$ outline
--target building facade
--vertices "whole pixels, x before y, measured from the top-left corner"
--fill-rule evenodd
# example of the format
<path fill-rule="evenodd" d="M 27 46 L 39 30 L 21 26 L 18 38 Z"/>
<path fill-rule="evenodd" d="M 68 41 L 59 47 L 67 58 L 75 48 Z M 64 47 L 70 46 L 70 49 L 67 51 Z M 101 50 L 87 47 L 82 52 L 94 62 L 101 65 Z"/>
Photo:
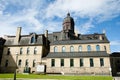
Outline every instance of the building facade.
<path fill-rule="evenodd" d="M 73 18 L 70 15 L 70 13 L 68 13 L 66 18 L 64 18 L 63 23 L 63 29 L 59 32 L 48 33 L 48 31 L 47 30 L 45 34 L 39 34 L 32 33 L 28 35 L 21 35 L 21 30 L 20 26 L 17 30 L 16 36 L 7 36 L 5 37 L 6 41 L 4 47 L 2 59 L 2 63 L 1 67 L 3 71 L 1 72 L 14 72 L 14 70 L 17 66 L 18 69 L 16 70 L 21 73 L 25 71 L 23 70 L 27 67 L 31 68 L 30 69 L 30 72 L 36 72 L 36 67 L 39 63 L 40 64 L 46 65 L 46 73 L 55 73 L 74 74 L 97 74 L 101 75 L 104 74 L 109 75 L 110 73 L 110 62 L 109 58 L 110 50 L 110 45 L 109 41 L 106 36 L 105 33 L 97 34 L 99 33 L 89 34 L 77 34 L 73 31 L 75 30 L 74 27 L 75 23 Z M 18 55 L 15 54 L 18 53 Z"/>
<path fill-rule="evenodd" d="M 111 68 L 112 72 L 112 76 L 120 76 L 120 52 L 115 52 L 111 54 L 110 53 L 110 58 L 111 66 L 112 70 Z"/>

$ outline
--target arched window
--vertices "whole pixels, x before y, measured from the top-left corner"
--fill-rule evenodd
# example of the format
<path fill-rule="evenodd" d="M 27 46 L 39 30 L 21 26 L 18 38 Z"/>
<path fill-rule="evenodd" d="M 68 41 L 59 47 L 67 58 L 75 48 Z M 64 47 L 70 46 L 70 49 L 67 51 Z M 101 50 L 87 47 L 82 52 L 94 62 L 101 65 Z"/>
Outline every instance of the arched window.
<path fill-rule="evenodd" d="M 78 51 L 82 51 L 82 46 L 79 46 L 78 49 Z"/>
<path fill-rule="evenodd" d="M 65 52 L 66 48 L 65 50 L 65 46 L 62 47 L 62 52 Z"/>
<path fill-rule="evenodd" d="M 87 51 L 91 51 L 91 46 L 89 44 L 87 47 Z"/>
<path fill-rule="evenodd" d="M 96 45 L 96 51 L 100 51 L 100 46 L 98 45 Z"/>
<path fill-rule="evenodd" d="M 36 60 L 34 58 L 33 63 L 33 67 L 35 67 L 35 62 Z"/>
<path fill-rule="evenodd" d="M 58 48 L 55 46 L 54 48 L 54 52 L 58 52 Z"/>
<path fill-rule="evenodd" d="M 37 47 L 35 47 L 34 50 L 34 54 L 37 54 Z"/>
<path fill-rule="evenodd" d="M 70 52 L 74 52 L 74 47 L 72 46 L 70 46 Z"/>
<path fill-rule="evenodd" d="M 106 51 L 106 46 L 104 46 L 104 51 Z"/>
<path fill-rule="evenodd" d="M 29 65 L 28 60 L 28 59 L 26 59 L 25 66 L 28 67 L 28 63 Z"/>
<path fill-rule="evenodd" d="M 23 52 L 23 48 L 20 48 L 20 56 Z"/>
<path fill-rule="evenodd" d="M 5 65 L 5 67 L 8 67 L 8 60 L 6 60 Z"/>
<path fill-rule="evenodd" d="M 33 35 L 31 38 L 31 43 L 34 43 L 35 41 L 35 37 Z"/>
<path fill-rule="evenodd" d="M 28 46 L 27 50 L 27 54 L 29 54 L 30 51 Z"/>
<path fill-rule="evenodd" d="M 21 66 L 22 60 L 20 59 L 18 63 L 18 66 Z"/>

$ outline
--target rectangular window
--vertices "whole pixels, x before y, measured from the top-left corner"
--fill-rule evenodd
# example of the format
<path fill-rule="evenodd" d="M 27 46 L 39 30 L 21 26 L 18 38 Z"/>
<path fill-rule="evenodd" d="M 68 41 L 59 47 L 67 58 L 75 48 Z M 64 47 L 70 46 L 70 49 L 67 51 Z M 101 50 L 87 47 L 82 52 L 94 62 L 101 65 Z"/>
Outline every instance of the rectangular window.
<path fill-rule="evenodd" d="M 7 55 L 10 55 L 10 48 L 8 48 Z"/>
<path fill-rule="evenodd" d="M 23 48 L 20 48 L 20 56 L 23 52 Z"/>
<path fill-rule="evenodd" d="M 94 67 L 94 63 L 92 58 L 90 58 L 90 67 Z"/>
<path fill-rule="evenodd" d="M 64 59 L 61 59 L 61 67 L 64 66 Z"/>
<path fill-rule="evenodd" d="M 83 61 L 83 59 L 80 59 L 80 67 L 83 67 L 84 66 Z"/>
<path fill-rule="evenodd" d="M 74 65 L 74 59 L 70 59 L 70 67 L 73 67 Z"/>
<path fill-rule="evenodd" d="M 5 67 L 8 67 L 8 60 L 6 60 L 5 65 Z"/>
<path fill-rule="evenodd" d="M 27 50 L 27 54 L 29 54 L 30 51 L 28 46 Z"/>
<path fill-rule="evenodd" d="M 55 65 L 55 59 L 51 59 L 51 67 L 54 67 Z"/>
<path fill-rule="evenodd" d="M 100 58 L 100 65 L 101 67 L 104 66 L 104 59 L 102 58 Z"/>

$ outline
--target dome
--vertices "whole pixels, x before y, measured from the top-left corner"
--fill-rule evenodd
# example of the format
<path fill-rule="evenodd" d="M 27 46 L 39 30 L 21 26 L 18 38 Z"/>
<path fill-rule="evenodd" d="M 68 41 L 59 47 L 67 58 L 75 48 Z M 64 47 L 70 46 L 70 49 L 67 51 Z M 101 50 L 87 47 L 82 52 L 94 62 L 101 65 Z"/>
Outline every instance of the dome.
<path fill-rule="evenodd" d="M 71 18 L 70 13 L 68 13 L 66 18 L 64 18 L 63 24 L 66 23 L 70 22 L 73 23 L 74 23 L 74 21 L 72 17 Z"/>

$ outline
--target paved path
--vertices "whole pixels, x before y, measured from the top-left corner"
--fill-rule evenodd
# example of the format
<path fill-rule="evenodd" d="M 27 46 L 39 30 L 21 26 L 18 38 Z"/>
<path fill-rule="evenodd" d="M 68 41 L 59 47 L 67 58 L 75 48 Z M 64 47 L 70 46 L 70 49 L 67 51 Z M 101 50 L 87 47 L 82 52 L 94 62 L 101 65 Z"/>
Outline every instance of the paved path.
<path fill-rule="evenodd" d="M 15 80 L 58 80 L 56 79 L 32 79 L 24 78 L 26 79 L 22 78 L 19 78 Z M 13 80 L 13 78 L 0 78 L 0 80 Z"/>
<path fill-rule="evenodd" d="M 114 77 L 114 79 L 112 80 L 120 80 L 120 77 Z"/>

